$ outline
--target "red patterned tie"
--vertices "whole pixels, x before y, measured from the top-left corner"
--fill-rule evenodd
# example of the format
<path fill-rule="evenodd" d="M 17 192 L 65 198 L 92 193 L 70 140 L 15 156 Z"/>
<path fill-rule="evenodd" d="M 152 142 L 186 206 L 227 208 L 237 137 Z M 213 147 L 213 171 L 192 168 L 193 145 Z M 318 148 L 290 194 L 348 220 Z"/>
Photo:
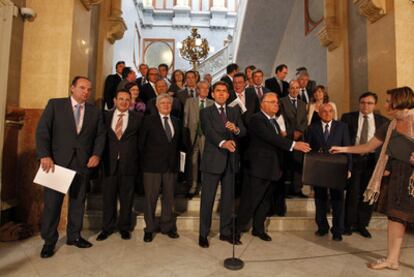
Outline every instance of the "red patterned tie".
<path fill-rule="evenodd" d="M 118 120 L 115 127 L 115 133 L 119 141 L 121 138 L 123 133 L 122 129 L 123 125 L 123 116 L 126 115 L 122 113 L 118 115 Z"/>

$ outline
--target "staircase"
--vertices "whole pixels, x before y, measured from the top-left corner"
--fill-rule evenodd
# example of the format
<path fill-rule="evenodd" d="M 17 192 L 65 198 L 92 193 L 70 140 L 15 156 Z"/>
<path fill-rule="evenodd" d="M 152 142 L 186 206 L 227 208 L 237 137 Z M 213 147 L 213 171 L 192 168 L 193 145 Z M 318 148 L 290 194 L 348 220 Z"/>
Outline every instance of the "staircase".
<path fill-rule="evenodd" d="M 315 207 L 313 198 L 307 199 L 287 199 L 287 213 L 285 217 L 280 217 L 274 216 L 268 218 L 266 224 L 268 231 L 309 231 L 316 230 L 316 225 L 314 220 L 315 216 Z M 175 208 L 177 215 L 177 226 L 178 230 L 198 232 L 199 228 L 200 197 L 196 197 L 190 200 L 182 197 L 175 198 Z M 84 228 L 98 231 L 101 227 L 102 217 L 102 196 L 99 194 L 89 194 L 87 198 L 86 211 L 84 219 Z M 143 212 L 144 198 L 141 196 L 136 196 L 134 200 L 134 210 L 136 218 L 135 229 L 142 230 L 145 226 Z M 387 222 L 387 218 L 382 215 L 374 213 L 369 226 L 369 230 L 386 230 Z M 212 224 L 212 232 L 218 232 L 219 228 L 219 209 L 220 201 L 218 195 L 214 204 Z M 160 198 L 159 200 L 156 213 L 159 215 L 161 210 Z M 328 220 L 331 221 L 331 215 Z"/>

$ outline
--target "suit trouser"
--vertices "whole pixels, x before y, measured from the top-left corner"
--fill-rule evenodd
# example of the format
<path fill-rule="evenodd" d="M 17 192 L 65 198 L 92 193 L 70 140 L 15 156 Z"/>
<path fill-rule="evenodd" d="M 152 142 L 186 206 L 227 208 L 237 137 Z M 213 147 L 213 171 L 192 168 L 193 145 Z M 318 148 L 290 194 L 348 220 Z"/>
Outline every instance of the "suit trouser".
<path fill-rule="evenodd" d="M 227 236 L 231 235 L 232 217 L 232 207 L 234 195 L 232 193 L 233 173 L 229 165 L 222 174 L 215 174 L 206 172 L 202 172 L 202 188 L 201 193 L 200 216 L 200 236 L 207 237 L 210 231 L 212 218 L 212 212 L 217 189 L 219 181 L 221 181 L 221 191 L 220 214 L 220 234 Z"/>
<path fill-rule="evenodd" d="M 103 187 L 103 225 L 102 230 L 109 232 L 113 232 L 115 230 L 117 222 L 117 197 L 119 194 L 120 209 L 119 214 L 118 227 L 120 231 L 130 231 L 132 226 L 131 225 L 132 207 L 133 203 L 134 191 L 136 176 L 128 176 L 122 175 L 119 169 L 119 163 L 118 165 L 115 174 L 104 178 Z"/>
<path fill-rule="evenodd" d="M 198 136 L 193 146 L 191 156 L 191 162 L 192 172 L 191 177 L 192 185 L 192 189 L 197 189 L 198 185 L 199 160 L 200 161 L 201 160 L 204 147 L 205 140 L 205 136 Z"/>
<path fill-rule="evenodd" d="M 77 173 L 69 189 L 68 198 L 69 196 L 69 206 L 67 218 L 67 241 L 73 241 L 79 238 L 83 224 L 84 208 L 85 206 L 86 188 L 89 181 L 87 174 L 81 174 Z M 41 222 L 41 236 L 46 245 L 55 245 L 59 236 L 57 229 L 59 224 L 62 205 L 65 195 L 57 191 L 44 187 L 44 205 Z M 69 168 L 78 172 L 85 171 L 79 165 L 75 155 L 74 155 L 68 167 Z"/>
<path fill-rule="evenodd" d="M 291 183 L 288 193 L 298 193 L 302 192 L 303 183 L 302 182 L 302 176 L 303 158 L 303 154 L 297 151 L 287 152 L 287 162 L 289 163 L 288 170 L 289 174 L 288 179 Z"/>
<path fill-rule="evenodd" d="M 176 231 L 176 224 L 174 214 L 174 192 L 177 175 L 178 174 L 170 172 L 160 173 L 143 172 L 143 178 L 145 194 L 145 200 L 144 217 L 146 225 L 145 232 L 155 232 L 158 230 L 155 218 L 155 214 L 157 202 L 161 187 L 162 187 L 162 208 L 160 222 L 160 229 L 162 233 L 167 233 L 171 231 Z"/>
<path fill-rule="evenodd" d="M 329 224 L 327 218 L 327 211 L 328 207 L 327 203 L 328 199 L 328 188 L 314 186 L 315 195 L 316 217 L 316 221 L 319 230 L 325 231 L 329 231 Z M 331 231 L 332 233 L 337 234 L 342 234 L 343 230 L 343 205 L 344 191 L 335 189 L 329 189 L 330 198 L 332 209 L 333 220 L 332 221 L 333 225 Z"/>
<path fill-rule="evenodd" d="M 345 206 L 345 227 L 351 227 L 353 226 L 358 227 L 364 227 L 368 226 L 373 210 L 374 205 L 369 205 L 369 203 L 363 201 L 363 194 L 368 184 L 376 164 L 375 157 L 374 155 L 369 155 L 365 156 L 361 156 L 354 158 L 356 156 L 353 156 L 353 167 L 352 176 L 350 182 L 350 186 L 347 191 L 346 195 Z"/>
<path fill-rule="evenodd" d="M 252 176 L 250 176 L 250 188 L 248 189 L 249 193 L 242 192 L 242 197 L 240 201 L 240 205 L 237 224 L 238 228 L 236 229 L 241 230 L 245 228 L 249 222 L 252 217 L 253 219 L 253 232 L 260 234 L 265 232 L 264 224 L 272 202 L 274 190 L 276 183 L 270 180 L 263 179 Z"/>

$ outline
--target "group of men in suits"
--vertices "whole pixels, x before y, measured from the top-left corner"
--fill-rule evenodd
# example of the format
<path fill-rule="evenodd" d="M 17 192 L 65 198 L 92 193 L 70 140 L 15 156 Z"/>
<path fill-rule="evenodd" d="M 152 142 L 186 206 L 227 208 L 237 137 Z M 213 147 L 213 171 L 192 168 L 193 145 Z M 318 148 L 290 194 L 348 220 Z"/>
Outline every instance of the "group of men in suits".
<path fill-rule="evenodd" d="M 96 240 L 106 240 L 117 228 L 123 239 L 130 239 L 132 208 L 135 181 L 138 173 L 142 170 L 145 195 L 144 219 L 146 224 L 144 242 L 152 242 L 155 232 L 160 231 L 175 240 L 178 236 L 174 214 L 174 193 L 180 162 L 180 151 L 186 151 L 191 195 L 201 192 L 199 246 L 209 247 L 208 235 L 211 227 L 212 211 L 217 188 L 221 183 L 220 239 L 235 244 L 241 244 L 240 234 L 248 229 L 251 219 L 253 223 L 252 234 L 268 242 L 272 239 L 265 231 L 264 222 L 274 201 L 278 203 L 277 214 L 283 216 L 286 212 L 284 184 L 289 172 L 296 192 L 300 196 L 302 183 L 300 177 L 302 153 L 332 146 L 364 143 L 372 137 L 375 131 L 386 119 L 373 113 L 378 97 L 370 91 L 360 96 L 360 111 L 342 115 L 342 122 L 333 120 L 333 110 L 331 104 L 323 104 L 319 111 L 321 120 L 307 127 L 305 98 L 301 92 L 302 84 L 308 84 L 297 79 L 286 83 L 287 65 L 276 66 L 275 77 L 266 80 L 263 87 L 263 71 L 256 69 L 252 72 L 253 86 L 246 87 L 246 76 L 238 71 L 237 64 L 228 65 L 226 77 L 212 86 L 206 81 L 197 82 L 198 74 L 190 70 L 185 73 L 185 88 L 172 96 L 168 92 L 168 84 L 157 68 L 140 65 L 140 71 L 143 76 L 139 78 L 140 96 L 151 112 L 146 116 L 130 111 L 131 93 L 121 87 L 113 94 L 112 90 L 123 81 L 118 78 L 122 71 L 125 80 L 136 79 L 135 73 L 122 62 L 116 64 L 117 73 L 106 78 L 104 98 L 107 108 L 112 102 L 113 108 L 104 114 L 97 108 L 86 102 L 91 92 L 91 80 L 82 76 L 75 77 L 70 87 L 71 97 L 50 100 L 39 122 L 36 134 L 37 152 L 43 171 L 53 171 L 55 164 L 75 170 L 77 174 L 70 188 L 67 234 L 67 244 L 83 248 L 92 247 L 91 243 L 81 237 L 85 196 L 91 170 L 102 162 L 104 175 L 103 196 L 103 226 Z M 334 217 L 332 231 L 334 240 L 342 240 L 341 235 L 357 232 L 366 237 L 371 237 L 366 228 L 373 210 L 362 202 L 362 195 L 375 164 L 375 153 L 349 160 L 349 169 L 354 171 L 346 197 L 345 222 L 343 218 L 343 191 L 329 190 Z M 52 257 L 58 237 L 57 228 L 64 195 L 51 189 L 44 188 L 45 205 L 42 217 L 41 234 L 45 242 L 41 252 L 43 258 Z M 323 236 L 330 231 L 326 216 L 327 189 L 315 187 L 317 235 Z M 241 190 L 240 206 L 237 215 L 237 228 L 232 230 L 233 202 L 236 195 L 235 188 Z M 159 222 L 154 215 L 160 191 L 163 195 L 161 217 Z M 117 211 L 117 196 L 120 200 L 119 217 Z M 310 78 L 303 71 L 298 78 Z"/>

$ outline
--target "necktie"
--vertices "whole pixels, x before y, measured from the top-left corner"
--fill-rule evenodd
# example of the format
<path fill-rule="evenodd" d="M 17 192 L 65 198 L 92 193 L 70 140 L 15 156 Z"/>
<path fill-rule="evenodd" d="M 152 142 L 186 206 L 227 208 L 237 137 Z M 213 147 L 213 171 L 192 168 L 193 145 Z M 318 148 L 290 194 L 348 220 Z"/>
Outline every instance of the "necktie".
<path fill-rule="evenodd" d="M 118 115 L 118 120 L 115 127 L 115 132 L 116 136 L 118 139 L 119 140 L 121 139 L 123 132 L 122 128 L 123 126 L 123 116 L 126 114 L 122 113 Z"/>
<path fill-rule="evenodd" d="M 197 129 L 196 133 L 200 136 L 202 136 L 203 133 L 202 132 L 200 121 L 200 119 L 197 124 Z M 205 100 L 201 100 L 200 103 L 199 108 L 200 110 L 204 108 L 205 106 L 204 101 L 205 103 Z"/>
<path fill-rule="evenodd" d="M 194 90 L 192 89 L 190 89 L 190 97 L 194 97 Z"/>
<path fill-rule="evenodd" d="M 224 124 L 228 123 L 227 122 L 227 117 L 224 111 L 224 107 L 222 106 L 218 109 L 220 109 L 220 116 Z"/>
<path fill-rule="evenodd" d="M 297 109 L 297 102 L 296 104 L 297 100 L 298 99 L 292 99 L 292 103 L 295 109 Z"/>
<path fill-rule="evenodd" d="M 369 116 L 365 115 L 362 117 L 364 118 L 361 132 L 359 144 L 364 144 L 368 142 L 368 129 L 369 125 L 368 121 L 368 117 Z"/>
<path fill-rule="evenodd" d="M 325 127 L 323 135 L 325 140 L 325 142 L 327 142 L 329 135 L 329 124 L 325 124 Z"/>
<path fill-rule="evenodd" d="M 262 88 L 261 86 L 257 86 L 257 93 L 259 98 L 262 98 L 263 95 Z"/>
<path fill-rule="evenodd" d="M 280 134 L 280 129 L 279 125 L 276 120 L 277 119 L 272 118 L 271 120 L 270 118 L 270 123 L 272 124 L 275 129 L 277 134 Z"/>
<path fill-rule="evenodd" d="M 167 138 L 167 139 L 170 143 L 172 139 L 172 132 L 170 126 L 168 122 L 168 118 L 166 115 L 164 118 L 163 116 L 164 122 L 164 127 Z"/>
<path fill-rule="evenodd" d="M 199 107 L 200 109 L 200 110 L 204 108 L 205 107 L 204 104 L 205 100 L 201 100 L 200 103 Z"/>
<path fill-rule="evenodd" d="M 73 107 L 75 107 L 75 113 L 74 113 L 76 128 L 77 132 L 79 133 L 80 118 L 81 112 L 81 107 L 83 107 L 79 104 L 77 104 Z"/>

